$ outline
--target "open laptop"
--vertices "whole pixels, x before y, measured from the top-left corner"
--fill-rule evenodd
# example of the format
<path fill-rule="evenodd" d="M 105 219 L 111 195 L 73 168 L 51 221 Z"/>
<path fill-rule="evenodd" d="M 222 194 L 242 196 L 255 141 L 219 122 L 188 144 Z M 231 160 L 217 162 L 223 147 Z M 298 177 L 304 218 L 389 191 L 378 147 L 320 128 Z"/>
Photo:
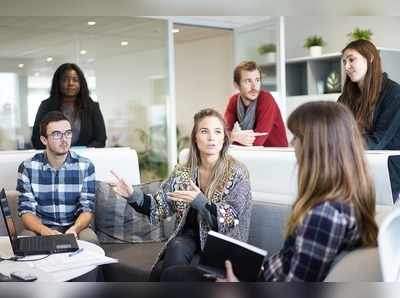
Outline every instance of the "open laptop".
<path fill-rule="evenodd" d="M 4 188 L 0 191 L 0 205 L 5 224 L 11 243 L 13 251 L 16 256 L 22 256 L 42 254 L 46 254 L 70 252 L 78 250 L 78 244 L 73 234 L 66 234 L 45 236 L 25 237 L 17 238 L 16 226 L 13 220 Z"/>

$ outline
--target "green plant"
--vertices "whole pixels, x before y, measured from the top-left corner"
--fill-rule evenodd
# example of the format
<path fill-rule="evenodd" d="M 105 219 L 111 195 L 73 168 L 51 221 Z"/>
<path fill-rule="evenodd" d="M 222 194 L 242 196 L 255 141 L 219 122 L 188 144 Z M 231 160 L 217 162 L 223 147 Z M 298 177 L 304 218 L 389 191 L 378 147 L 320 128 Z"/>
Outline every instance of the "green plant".
<path fill-rule="evenodd" d="M 257 52 L 261 55 L 267 54 L 268 53 L 272 53 L 276 52 L 276 45 L 274 43 L 271 43 L 267 44 L 263 44 L 261 45 L 257 48 Z"/>
<path fill-rule="evenodd" d="M 168 164 L 166 160 L 162 160 L 158 154 L 152 150 L 150 151 L 138 152 L 139 166 L 141 173 L 141 181 L 147 182 L 156 179 L 164 179 L 168 174 Z"/>
<path fill-rule="evenodd" d="M 153 180 L 164 179 L 168 174 L 168 165 L 167 160 L 165 154 L 163 154 L 158 150 L 160 146 L 152 144 L 150 134 L 142 129 L 136 129 L 140 140 L 144 146 L 144 151 L 137 152 L 138 156 L 140 172 L 141 172 L 141 181 L 148 182 Z M 161 135 L 165 135 L 164 131 Z"/>
<path fill-rule="evenodd" d="M 182 149 L 186 148 L 189 148 L 190 142 L 190 138 L 191 137 L 182 135 L 182 134 L 181 130 L 177 127 L 176 129 L 177 141 L 177 146 L 178 154 Z"/>
<path fill-rule="evenodd" d="M 313 46 L 320 46 L 322 47 L 326 45 L 326 43 L 321 36 L 315 35 L 309 37 L 305 40 L 304 47 L 305 48 L 309 48 Z"/>
<path fill-rule="evenodd" d="M 373 34 L 371 30 L 369 29 L 362 29 L 357 27 L 351 32 L 347 34 L 351 42 L 352 41 L 362 39 L 367 40 L 371 40 L 371 38 Z"/>

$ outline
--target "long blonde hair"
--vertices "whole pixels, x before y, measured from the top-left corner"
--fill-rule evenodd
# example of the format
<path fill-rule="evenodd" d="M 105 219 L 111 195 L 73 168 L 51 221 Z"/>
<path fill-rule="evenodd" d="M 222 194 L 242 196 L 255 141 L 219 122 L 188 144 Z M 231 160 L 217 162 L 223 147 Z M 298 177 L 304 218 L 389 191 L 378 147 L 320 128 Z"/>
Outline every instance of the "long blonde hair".
<path fill-rule="evenodd" d="M 233 158 L 228 155 L 229 141 L 229 137 L 227 129 L 226 124 L 222 116 L 215 110 L 208 108 L 202 110 L 195 114 L 194 119 L 194 125 L 191 134 L 191 139 L 190 143 L 188 160 L 186 165 L 190 170 L 197 169 L 201 164 L 200 152 L 197 146 L 196 139 L 196 135 L 198 131 L 198 128 L 200 121 L 207 117 L 216 117 L 221 123 L 223 127 L 224 137 L 223 145 L 219 155 L 219 157 L 213 168 L 211 173 L 210 182 L 207 186 L 206 190 L 204 190 L 204 194 L 209 198 L 213 196 L 218 187 L 221 187 L 222 183 L 225 179 L 228 172 L 227 170 L 230 165 L 234 162 Z"/>
<path fill-rule="evenodd" d="M 286 235 L 291 235 L 302 221 L 306 213 L 316 205 L 325 201 L 350 202 L 354 207 L 363 245 L 373 246 L 377 244 L 377 235 L 378 229 L 374 219 L 375 215 L 375 190 L 364 159 L 363 140 L 353 116 L 347 107 L 339 103 L 320 101 L 307 103 L 298 107 L 288 118 L 288 128 L 299 141 L 299 149 L 297 153 L 298 165 L 298 195 L 292 208 L 292 212 L 288 221 Z"/>
<path fill-rule="evenodd" d="M 362 90 L 361 91 L 357 83 L 351 81 L 351 80 L 347 75 L 344 84 L 343 92 L 337 101 L 344 104 L 351 110 L 362 133 L 366 133 L 371 129 L 373 122 L 373 112 L 377 104 L 382 87 L 383 81 L 382 68 L 380 56 L 378 51 L 374 44 L 366 40 L 356 40 L 351 42 L 342 50 L 342 54 L 349 49 L 353 49 L 362 55 L 367 61 L 367 71 L 365 76 Z"/>

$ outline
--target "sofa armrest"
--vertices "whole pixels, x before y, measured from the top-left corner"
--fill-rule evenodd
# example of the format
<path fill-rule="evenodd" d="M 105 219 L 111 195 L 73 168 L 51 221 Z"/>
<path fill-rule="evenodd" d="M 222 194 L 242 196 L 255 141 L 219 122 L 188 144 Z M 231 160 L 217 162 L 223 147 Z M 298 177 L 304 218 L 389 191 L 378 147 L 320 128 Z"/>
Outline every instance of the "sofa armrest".
<path fill-rule="evenodd" d="M 378 282 L 382 281 L 382 275 L 381 271 L 378 250 L 377 246 L 372 248 L 359 248 L 352 251 L 343 256 L 337 263 L 333 266 L 325 279 L 326 282 Z"/>
<path fill-rule="evenodd" d="M 6 191 L 7 198 L 10 209 L 11 215 L 13 219 L 16 226 L 17 235 L 18 234 L 20 234 L 24 228 L 21 220 L 19 216 L 18 215 L 18 210 L 17 212 L 18 206 L 18 202 L 17 204 L 18 196 L 18 192 L 14 190 L 10 191 Z M 7 234 L 6 230 L 4 230 L 3 234 L 5 235 Z"/>

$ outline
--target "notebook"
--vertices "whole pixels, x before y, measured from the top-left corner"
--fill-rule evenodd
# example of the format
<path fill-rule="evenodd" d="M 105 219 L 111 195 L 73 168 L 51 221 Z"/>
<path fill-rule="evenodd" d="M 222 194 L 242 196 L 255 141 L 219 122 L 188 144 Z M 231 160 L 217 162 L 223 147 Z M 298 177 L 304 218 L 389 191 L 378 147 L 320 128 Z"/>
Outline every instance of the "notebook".
<path fill-rule="evenodd" d="M 264 260 L 267 255 L 267 251 L 217 232 L 213 231 L 209 231 L 203 253 L 201 256 L 198 268 L 206 273 L 214 274 L 218 277 L 225 277 L 225 260 L 230 260 L 232 264 L 235 275 L 242 281 L 257 281 Z"/>
<path fill-rule="evenodd" d="M 73 234 L 68 234 L 45 236 L 25 237 L 17 238 L 16 226 L 12 218 L 8 202 L 4 188 L 0 192 L 0 205 L 4 221 L 11 243 L 13 251 L 16 256 L 23 256 L 41 254 L 46 254 L 70 252 L 78 250 L 78 244 Z"/>

